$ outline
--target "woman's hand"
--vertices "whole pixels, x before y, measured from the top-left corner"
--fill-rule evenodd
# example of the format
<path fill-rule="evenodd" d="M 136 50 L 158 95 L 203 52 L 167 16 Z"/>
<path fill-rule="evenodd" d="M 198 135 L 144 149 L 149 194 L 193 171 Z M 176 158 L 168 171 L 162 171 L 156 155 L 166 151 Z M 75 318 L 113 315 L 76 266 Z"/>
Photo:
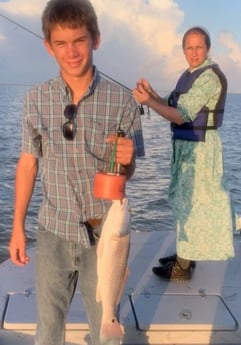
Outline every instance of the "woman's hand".
<path fill-rule="evenodd" d="M 141 79 L 137 82 L 136 87 L 133 91 L 133 95 L 136 101 L 141 104 L 146 105 L 148 105 L 148 101 L 151 95 L 151 87 L 149 83 L 145 80 L 143 79 Z"/>
<path fill-rule="evenodd" d="M 149 106 L 150 105 L 150 101 L 154 99 L 157 100 L 160 98 L 158 94 L 153 90 L 149 82 L 146 80 L 142 78 L 137 82 L 136 87 L 133 91 L 133 95 L 136 101 L 141 104 Z"/>

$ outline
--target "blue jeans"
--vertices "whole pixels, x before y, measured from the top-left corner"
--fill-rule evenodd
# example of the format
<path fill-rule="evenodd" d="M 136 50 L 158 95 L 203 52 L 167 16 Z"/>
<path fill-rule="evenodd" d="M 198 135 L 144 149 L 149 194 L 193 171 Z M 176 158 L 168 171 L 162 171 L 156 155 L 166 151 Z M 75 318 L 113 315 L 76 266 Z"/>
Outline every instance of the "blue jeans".
<path fill-rule="evenodd" d="M 63 345 L 65 340 L 65 325 L 67 313 L 78 282 L 79 282 L 80 290 L 86 310 L 91 337 L 92 345 L 99 345 L 99 334 L 102 312 L 101 303 L 96 302 L 97 269 L 96 248 L 96 244 L 94 244 L 88 249 L 84 248 L 81 244 L 67 242 L 66 240 L 58 237 L 52 233 L 40 228 L 37 235 L 36 256 L 36 283 L 37 305 L 38 314 L 37 317 L 37 328 L 35 341 L 35 345 Z"/>

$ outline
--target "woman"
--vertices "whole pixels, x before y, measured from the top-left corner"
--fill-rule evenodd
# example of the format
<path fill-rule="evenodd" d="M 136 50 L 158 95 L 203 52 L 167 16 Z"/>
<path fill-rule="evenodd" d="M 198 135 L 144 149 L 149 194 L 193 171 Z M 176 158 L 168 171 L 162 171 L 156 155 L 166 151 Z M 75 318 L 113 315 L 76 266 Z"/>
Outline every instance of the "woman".
<path fill-rule="evenodd" d="M 182 43 L 183 51 L 189 66 L 178 81 L 175 89 L 167 99 L 163 99 L 152 89 L 150 84 L 144 79 L 139 80 L 136 87 L 133 91 L 133 95 L 139 103 L 149 106 L 160 115 L 171 122 L 173 150 L 171 164 L 171 176 L 169 188 L 169 197 L 176 223 L 177 234 L 176 239 L 177 254 L 159 260 L 163 266 L 153 268 L 153 272 L 161 278 L 169 280 L 190 280 L 195 264 L 195 260 L 226 260 L 234 256 L 233 241 L 233 229 L 232 214 L 229 195 L 225 189 L 223 181 L 223 166 L 222 143 L 217 129 L 222 124 L 227 88 L 226 78 L 217 65 L 208 56 L 210 48 L 210 38 L 208 32 L 203 27 L 192 27 L 184 34 Z"/>

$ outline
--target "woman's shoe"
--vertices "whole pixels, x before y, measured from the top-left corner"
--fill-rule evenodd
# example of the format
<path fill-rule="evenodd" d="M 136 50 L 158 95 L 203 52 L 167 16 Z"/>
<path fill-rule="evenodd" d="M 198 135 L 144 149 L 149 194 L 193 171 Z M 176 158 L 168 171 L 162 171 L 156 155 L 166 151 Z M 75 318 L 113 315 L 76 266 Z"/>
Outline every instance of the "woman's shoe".
<path fill-rule="evenodd" d="M 162 265 L 164 265 L 168 263 L 168 262 L 175 261 L 177 257 L 177 254 L 172 254 L 172 255 L 164 257 L 159 259 L 159 263 Z"/>
<path fill-rule="evenodd" d="M 159 263 L 162 265 L 164 265 L 168 263 L 168 262 L 172 262 L 176 261 L 177 257 L 177 254 L 176 253 L 169 256 L 165 257 L 159 259 Z M 194 269 L 196 266 L 196 262 L 194 261 L 190 261 L 191 268 Z"/>
<path fill-rule="evenodd" d="M 187 269 L 183 269 L 177 261 L 170 261 L 165 264 L 165 265 L 157 267 L 153 267 L 153 273 L 155 274 L 162 279 L 169 281 L 186 281 L 191 279 L 192 275 L 193 267 L 192 269 L 191 263 Z"/>

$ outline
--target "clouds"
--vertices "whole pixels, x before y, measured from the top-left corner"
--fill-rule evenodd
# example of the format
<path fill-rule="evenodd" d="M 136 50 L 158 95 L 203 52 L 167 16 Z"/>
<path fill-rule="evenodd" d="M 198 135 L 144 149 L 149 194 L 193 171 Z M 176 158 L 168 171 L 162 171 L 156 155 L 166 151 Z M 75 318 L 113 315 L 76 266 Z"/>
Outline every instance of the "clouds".
<path fill-rule="evenodd" d="M 149 2 L 141 0 L 124 0 L 120 1 L 106 0 L 92 0 L 99 18 L 99 23 L 102 34 L 102 46 L 97 54 L 98 60 L 103 67 L 107 56 L 113 56 L 110 60 L 111 73 L 117 78 L 121 78 L 122 82 L 133 85 L 139 76 L 147 76 L 159 88 L 161 83 L 164 89 L 169 88 L 172 82 L 168 80 L 169 74 L 176 75 L 183 67 L 183 59 L 180 45 L 181 35 L 177 33 L 178 27 L 183 22 L 184 14 L 177 6 L 175 2 L 171 0 L 149 0 Z M 170 55 L 175 62 L 174 66 L 170 61 Z M 163 79 L 167 80 L 163 83 L 159 82 Z"/>
<path fill-rule="evenodd" d="M 182 36 L 184 32 L 180 28 L 188 28 L 185 24 L 185 14 L 178 6 L 176 0 L 151 0 L 147 1 L 139 0 L 124 0 L 120 1 L 110 0 L 92 0 L 99 18 L 99 22 L 102 34 L 102 46 L 97 54 L 97 60 L 104 69 L 108 66 L 106 73 L 110 73 L 123 82 L 128 84 L 132 87 L 134 82 L 140 77 L 143 76 L 149 79 L 154 87 L 163 92 L 172 88 L 175 84 L 177 77 L 186 66 L 186 62 L 183 55 L 181 44 Z M 217 59 L 225 71 L 229 80 L 230 91 L 239 90 L 238 81 L 241 77 L 241 47 L 231 32 L 221 32 L 219 37 L 211 27 L 207 27 L 211 34 L 212 46 L 216 49 L 211 51 L 211 56 Z M 197 10 L 198 23 L 205 23 L 206 13 L 201 1 L 196 0 L 195 6 Z M 222 29 L 222 16 L 226 17 L 226 13 L 219 13 L 217 8 L 217 18 Z M 192 12 L 192 22 L 195 22 L 195 13 Z M 198 11 L 202 7 L 202 11 Z"/>
<path fill-rule="evenodd" d="M 94 0 L 95 7 L 100 19 L 101 24 L 104 28 L 104 22 L 101 18 L 108 18 L 112 28 L 111 32 L 117 34 L 112 25 L 118 25 L 120 30 L 126 28 L 137 41 L 141 40 L 141 43 L 149 49 L 152 53 L 168 55 L 172 52 L 173 46 L 180 43 L 179 38 L 176 34 L 178 25 L 183 21 L 184 14 L 180 11 L 175 3 L 171 0 L 152 0 L 148 4 L 142 0 L 132 0 L 131 5 L 129 0 L 123 0 L 119 2 L 111 0 Z M 110 14 L 110 7 L 111 9 L 111 17 Z"/>
<path fill-rule="evenodd" d="M 6 37 L 5 36 L 0 34 L 0 41 L 6 40 Z"/>
<path fill-rule="evenodd" d="M 224 53 L 216 56 L 226 74 L 228 78 L 228 82 L 230 91 L 239 92 L 241 91 L 240 83 L 241 75 L 241 46 L 236 40 L 234 34 L 226 31 L 220 33 L 218 38 L 219 42 L 224 49 Z"/>
<path fill-rule="evenodd" d="M 226 47 L 228 51 L 228 55 L 229 59 L 235 63 L 240 69 L 241 67 L 241 47 L 235 40 L 235 38 L 233 34 L 228 32 L 221 32 L 220 35 L 219 40 L 222 45 Z"/>
<path fill-rule="evenodd" d="M 46 2 L 45 0 L 40 0 L 34 1 L 28 0 L 24 1 L 18 0 L 11 0 L 5 1 L 1 0 L 0 3 L 0 9 L 6 11 L 6 13 L 14 15 L 28 17 L 37 16 L 41 15 L 42 9 L 44 6 Z"/>
<path fill-rule="evenodd" d="M 20 25 L 17 25 L 1 17 L 0 18 L 0 37 L 4 38 L 0 40 L 0 51 L 1 49 L 0 61 L 1 83 L 17 83 L 30 84 L 42 82 L 44 80 L 49 78 L 57 73 L 57 68 L 53 60 L 48 55 L 43 47 L 43 43 L 41 39 L 26 31 L 21 28 L 21 25 L 42 37 L 41 26 L 41 13 L 46 1 L 42 0 L 35 1 L 27 0 L 23 2 L 20 0 L 9 0 L 8 2 L 0 3 L 0 13 Z"/>
<path fill-rule="evenodd" d="M 99 50 L 95 52 L 94 58 L 97 65 L 102 71 L 132 88 L 139 77 L 144 77 L 150 80 L 153 86 L 161 92 L 173 88 L 177 78 L 186 65 L 181 46 L 183 32 L 181 28 L 186 27 L 185 23 L 187 19 L 184 12 L 178 5 L 180 1 L 175 0 L 92 0 L 98 17 L 102 40 Z M 57 67 L 54 61 L 47 54 L 40 40 L 17 26 L 8 22 L 0 17 L 0 47 L 1 51 L 0 62 L 1 79 L 7 82 L 14 80 L 30 83 L 40 82 L 51 77 L 57 73 Z M 222 66 L 229 79 L 229 84 L 232 89 L 239 87 L 237 80 L 241 78 L 241 48 L 232 32 L 220 30 L 218 38 L 214 35 L 210 26 L 209 29 L 215 50 L 212 54 Z M 14 0 L 0 1 L 0 14 L 4 14 L 41 36 L 41 14 L 47 0 L 40 0 L 36 1 L 30 0 Z M 205 10 L 203 18 L 199 18 L 198 23 L 205 22 Z M 202 1 L 197 0 L 197 6 L 203 6 Z M 194 13 L 191 20 L 195 20 Z M 221 15 L 218 19 L 221 23 Z"/>

